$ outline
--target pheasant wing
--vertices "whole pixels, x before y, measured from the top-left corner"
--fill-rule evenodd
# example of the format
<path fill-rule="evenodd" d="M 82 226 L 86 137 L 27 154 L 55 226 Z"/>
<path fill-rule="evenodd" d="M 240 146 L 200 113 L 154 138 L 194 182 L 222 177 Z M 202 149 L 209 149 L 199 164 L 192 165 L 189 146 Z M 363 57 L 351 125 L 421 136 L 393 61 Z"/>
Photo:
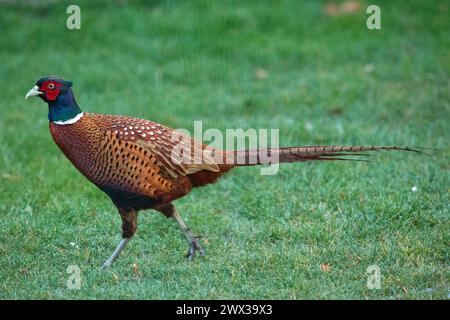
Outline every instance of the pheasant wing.
<path fill-rule="evenodd" d="M 174 179 L 180 176 L 186 176 L 203 170 L 217 172 L 219 171 L 219 167 L 211 156 L 211 147 L 205 145 L 195 140 L 183 132 L 166 127 L 158 123 L 142 119 L 123 116 L 109 116 L 97 115 L 101 118 L 108 117 L 100 122 L 106 131 L 110 131 L 120 139 L 136 145 L 146 150 L 157 159 L 157 164 L 160 169 L 163 176 Z"/>

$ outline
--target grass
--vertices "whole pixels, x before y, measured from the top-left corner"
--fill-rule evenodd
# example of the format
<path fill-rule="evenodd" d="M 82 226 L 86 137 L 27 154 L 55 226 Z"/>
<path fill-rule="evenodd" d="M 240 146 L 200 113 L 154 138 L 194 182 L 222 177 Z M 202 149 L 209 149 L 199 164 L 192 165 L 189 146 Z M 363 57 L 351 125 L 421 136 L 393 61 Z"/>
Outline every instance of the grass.
<path fill-rule="evenodd" d="M 81 1 L 82 29 L 68 32 L 65 25 L 67 2 L 0 2 L 0 61 L 1 98 L 0 108 L 0 299 L 89 299 L 93 298 L 168 299 L 189 298 L 223 299 L 317 299 L 448 299 L 449 290 L 449 138 L 450 101 L 449 88 L 450 55 L 448 5 L 446 1 L 416 1 L 401 2 L 377 1 L 382 10 L 382 30 L 367 30 L 365 8 L 371 3 L 364 1 L 360 12 L 330 18 L 325 12 L 326 1 L 265 1 L 223 2 L 195 1 L 138 1 L 134 3 Z M 203 128 L 280 128 L 280 145 L 353 144 L 415 145 L 442 148 L 431 158 L 408 153 L 379 153 L 371 165 L 335 162 L 284 165 L 277 176 L 260 176 L 258 168 L 239 168 L 214 185 L 198 189 L 175 204 L 194 232 L 203 235 L 207 257 L 188 263 L 183 257 L 187 246 L 174 222 L 152 211 L 140 213 L 138 233 L 114 267 L 101 273 L 99 267 L 120 240 L 120 218 L 111 202 L 75 170 L 53 143 L 47 128 L 46 107 L 39 99 L 26 102 L 22 99 L 38 77 L 53 74 L 73 81 L 76 98 L 84 111 L 131 115 L 154 120 L 175 128 L 193 128 L 193 120 L 203 120 Z M 81 268 L 82 282 L 81 290 L 67 290 L 67 265 L 77 265 Z M 378 265 L 381 271 L 382 289 L 373 291 L 366 287 L 368 266 Z"/>

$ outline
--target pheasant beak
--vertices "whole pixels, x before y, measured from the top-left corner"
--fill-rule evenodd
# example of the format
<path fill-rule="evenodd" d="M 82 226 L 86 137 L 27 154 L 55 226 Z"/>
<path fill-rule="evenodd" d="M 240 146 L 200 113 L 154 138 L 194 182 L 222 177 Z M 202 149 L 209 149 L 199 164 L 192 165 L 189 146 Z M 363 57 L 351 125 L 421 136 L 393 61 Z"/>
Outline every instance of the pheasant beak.
<path fill-rule="evenodd" d="M 28 91 L 25 97 L 25 100 L 30 97 L 37 96 L 41 94 L 42 94 L 44 93 L 39 91 L 39 88 L 36 84 L 32 89 Z"/>

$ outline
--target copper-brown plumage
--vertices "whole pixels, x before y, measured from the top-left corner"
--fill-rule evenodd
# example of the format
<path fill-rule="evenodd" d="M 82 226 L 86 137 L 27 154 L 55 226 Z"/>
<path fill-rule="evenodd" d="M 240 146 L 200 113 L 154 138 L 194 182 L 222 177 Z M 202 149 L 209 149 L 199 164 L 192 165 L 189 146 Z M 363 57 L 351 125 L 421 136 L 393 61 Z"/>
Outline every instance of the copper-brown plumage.
<path fill-rule="evenodd" d="M 107 267 L 116 259 L 131 237 L 135 234 L 137 226 L 137 214 L 140 210 L 153 209 L 177 220 L 190 245 L 188 257 L 192 258 L 197 251 L 203 254 L 198 238 L 193 235 L 172 204 L 173 201 L 188 194 L 193 188 L 214 182 L 225 173 L 234 167 L 261 164 L 260 151 L 270 155 L 279 163 L 318 160 L 348 160 L 347 156 L 357 156 L 366 151 L 393 150 L 419 151 L 407 147 L 361 146 L 318 146 L 275 148 L 265 150 L 246 150 L 230 151 L 214 150 L 207 146 L 158 123 L 138 118 L 90 113 L 82 113 L 75 101 L 71 89 L 71 83 L 57 78 L 47 77 L 39 80 L 27 96 L 38 95 L 49 104 L 50 132 L 55 142 L 66 156 L 80 172 L 109 196 L 118 209 L 122 219 L 122 241 L 103 267 Z M 187 161 L 175 161 L 171 154 L 178 152 L 180 145 L 190 149 L 192 157 Z M 219 157 L 208 156 L 207 149 Z M 245 160 L 238 163 L 238 159 Z M 230 156 L 233 161 L 229 162 Z"/>
<path fill-rule="evenodd" d="M 174 142 L 170 141 L 173 130 L 154 122 L 130 117 L 105 115 L 90 113 L 85 113 L 75 124 L 65 125 L 59 125 L 50 122 L 50 132 L 55 142 L 67 157 L 81 173 L 111 197 L 116 206 L 127 209 L 140 210 L 152 208 L 158 209 L 185 195 L 191 191 L 194 186 L 199 186 L 213 182 L 231 167 L 229 166 L 206 163 L 194 166 L 173 164 L 170 160 L 170 155 Z"/>

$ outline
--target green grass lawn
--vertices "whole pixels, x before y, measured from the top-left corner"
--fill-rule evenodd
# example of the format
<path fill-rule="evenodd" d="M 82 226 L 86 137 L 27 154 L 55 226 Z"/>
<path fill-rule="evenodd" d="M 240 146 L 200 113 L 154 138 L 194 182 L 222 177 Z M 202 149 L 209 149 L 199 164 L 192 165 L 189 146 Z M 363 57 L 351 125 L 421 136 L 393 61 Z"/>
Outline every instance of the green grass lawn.
<path fill-rule="evenodd" d="M 449 6 L 447 1 L 376 1 L 382 11 L 382 30 L 367 30 L 365 8 L 373 2 L 362 1 L 360 12 L 329 17 L 325 12 L 326 1 L 254 1 L 165 1 L 109 2 L 79 1 L 82 18 L 81 30 L 69 31 L 66 27 L 66 7 L 74 1 L 38 1 L 0 2 L 0 78 L 1 84 L 0 115 L 0 299 L 60 299 L 89 298 L 172 299 L 183 298 L 310 299 L 320 298 L 393 299 L 447 299 L 450 292 L 450 258 L 449 171 L 450 69 Z M 378 153 L 371 164 L 330 162 L 283 165 L 276 176 L 261 176 L 258 168 L 238 168 L 214 185 L 199 189 L 175 203 L 185 220 L 195 232 L 202 235 L 207 255 L 190 263 L 183 258 L 188 247 L 175 222 L 151 210 L 140 214 L 138 233 L 113 267 L 103 273 L 98 269 L 120 240 L 120 218 L 109 199 L 77 172 L 52 141 L 48 130 L 47 107 L 38 99 L 24 102 L 23 97 L 39 77 L 53 74 L 72 81 L 78 102 L 83 111 L 138 116 L 176 128 L 193 128 L 193 120 L 202 120 L 204 128 L 280 128 L 280 145 L 357 144 L 428 146 L 444 149 L 430 157 L 407 153 Z M 82 277 L 81 290 L 71 290 L 66 287 L 68 265 L 79 265 Z M 382 289 L 367 289 L 368 266 L 379 265 Z"/>

